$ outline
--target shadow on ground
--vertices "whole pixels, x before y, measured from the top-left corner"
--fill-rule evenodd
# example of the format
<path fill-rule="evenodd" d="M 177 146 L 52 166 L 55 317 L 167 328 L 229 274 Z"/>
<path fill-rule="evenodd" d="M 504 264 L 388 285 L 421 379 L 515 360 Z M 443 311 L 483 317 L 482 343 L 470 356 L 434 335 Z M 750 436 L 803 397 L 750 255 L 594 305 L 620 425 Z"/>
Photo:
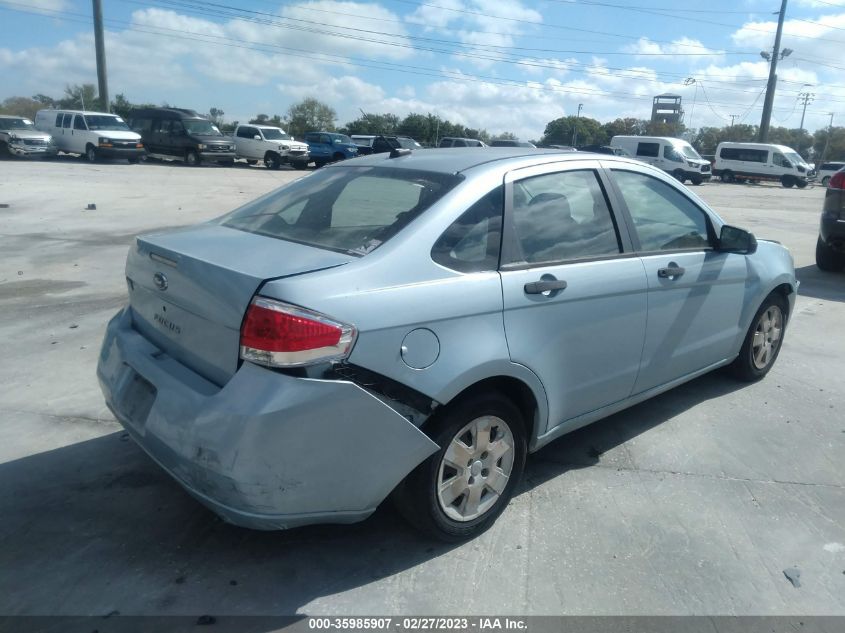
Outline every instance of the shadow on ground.
<path fill-rule="evenodd" d="M 796 276 L 800 282 L 798 295 L 832 301 L 845 302 L 845 272 L 829 272 L 821 271 L 816 265 L 809 265 L 796 269 Z"/>
<path fill-rule="evenodd" d="M 429 541 L 407 527 L 387 502 L 367 521 L 351 526 L 315 526 L 282 532 L 257 532 L 227 525 L 191 498 L 121 432 L 0 465 L 0 614 L 143 614 L 217 613 L 262 615 L 291 614 L 316 598 L 346 591 L 392 575 L 449 552 L 454 546 Z M 587 468 L 599 462 L 603 453 L 694 406 L 742 387 L 737 383 L 715 372 L 562 438 L 530 457 L 520 494 L 573 469 Z"/>

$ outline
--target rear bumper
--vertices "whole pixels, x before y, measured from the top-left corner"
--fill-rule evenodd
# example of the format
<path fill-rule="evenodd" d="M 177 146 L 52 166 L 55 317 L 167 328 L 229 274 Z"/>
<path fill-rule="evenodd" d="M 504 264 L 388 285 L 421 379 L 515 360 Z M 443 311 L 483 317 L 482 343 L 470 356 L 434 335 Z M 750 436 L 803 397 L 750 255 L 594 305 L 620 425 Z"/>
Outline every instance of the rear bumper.
<path fill-rule="evenodd" d="M 435 444 L 403 416 L 356 385 L 348 382 L 296 378 L 245 362 L 224 388 L 217 387 L 158 349 L 133 329 L 130 307 L 117 314 L 108 325 L 96 372 L 108 406 L 136 442 L 193 496 L 230 523 L 256 529 L 284 529 L 312 523 L 349 523 L 364 519 L 416 465 L 438 449 Z"/>
<path fill-rule="evenodd" d="M 820 227 L 820 237 L 825 244 L 832 249 L 845 254 L 845 219 L 839 219 L 839 217 L 827 213 L 823 213 L 821 218 Z"/>

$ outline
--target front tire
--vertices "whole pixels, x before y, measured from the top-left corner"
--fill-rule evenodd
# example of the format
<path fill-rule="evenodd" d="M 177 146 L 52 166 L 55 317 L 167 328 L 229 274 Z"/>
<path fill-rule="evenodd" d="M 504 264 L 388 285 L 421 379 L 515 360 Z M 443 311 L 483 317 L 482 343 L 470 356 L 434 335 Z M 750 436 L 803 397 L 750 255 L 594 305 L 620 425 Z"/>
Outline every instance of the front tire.
<path fill-rule="evenodd" d="M 703 178 L 699 177 L 693 177 L 692 180 L 692 184 L 695 186 L 700 186 L 703 182 Z"/>
<path fill-rule="evenodd" d="M 770 370 L 774 364 L 781 349 L 787 321 L 788 308 L 786 302 L 780 295 L 773 293 L 766 298 L 753 318 L 738 356 L 729 367 L 735 378 L 747 382 L 752 382 L 762 379 Z"/>
<path fill-rule="evenodd" d="M 186 165 L 193 167 L 197 167 L 201 164 L 201 160 L 197 152 L 193 150 L 187 150 L 185 160 Z"/>
<path fill-rule="evenodd" d="M 795 186 L 796 182 L 795 178 L 791 176 L 782 176 L 781 183 L 784 188 L 791 188 Z"/>
<path fill-rule="evenodd" d="M 831 177 L 829 176 L 825 176 L 822 180 L 821 182 L 822 186 L 827 187 L 829 183 Z"/>
<path fill-rule="evenodd" d="M 89 163 L 93 163 L 97 162 L 98 158 L 97 151 L 93 145 L 90 144 L 86 146 L 85 157 Z"/>
<path fill-rule="evenodd" d="M 425 431 L 441 448 L 412 471 L 394 492 L 394 500 L 399 511 L 414 527 L 443 541 L 454 542 L 474 537 L 489 528 L 506 507 L 523 473 L 527 451 L 525 425 L 521 412 L 510 400 L 499 394 L 490 392 L 465 397 L 446 407 Z"/>
<path fill-rule="evenodd" d="M 835 251 L 827 245 L 819 235 L 817 242 L 815 256 L 817 267 L 821 270 L 827 272 L 838 272 L 845 268 L 845 253 Z"/>
<path fill-rule="evenodd" d="M 264 157 L 264 162 L 267 168 L 272 170 L 276 170 L 280 169 L 282 163 L 280 157 L 276 154 L 269 153 Z"/>

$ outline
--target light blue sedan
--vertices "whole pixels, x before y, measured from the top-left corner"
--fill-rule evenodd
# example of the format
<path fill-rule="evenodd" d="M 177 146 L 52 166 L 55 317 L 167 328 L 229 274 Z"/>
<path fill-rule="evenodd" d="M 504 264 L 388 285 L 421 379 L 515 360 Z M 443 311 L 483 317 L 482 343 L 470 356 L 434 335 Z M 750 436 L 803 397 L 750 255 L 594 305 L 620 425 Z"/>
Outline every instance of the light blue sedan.
<path fill-rule="evenodd" d="M 232 523 L 263 530 L 363 520 L 389 495 L 414 525 L 448 541 L 470 537 L 489 527 L 512 498 L 529 453 L 567 433 L 722 366 L 744 381 L 763 378 L 776 360 L 798 289 L 792 259 L 785 247 L 730 226 L 694 194 L 658 169 L 621 157 L 517 148 L 486 148 L 465 150 L 401 150 L 340 163 L 306 176 L 207 224 L 138 238 L 126 261 L 129 304 L 109 322 L 97 372 L 108 406 L 138 444 L 196 498 Z"/>

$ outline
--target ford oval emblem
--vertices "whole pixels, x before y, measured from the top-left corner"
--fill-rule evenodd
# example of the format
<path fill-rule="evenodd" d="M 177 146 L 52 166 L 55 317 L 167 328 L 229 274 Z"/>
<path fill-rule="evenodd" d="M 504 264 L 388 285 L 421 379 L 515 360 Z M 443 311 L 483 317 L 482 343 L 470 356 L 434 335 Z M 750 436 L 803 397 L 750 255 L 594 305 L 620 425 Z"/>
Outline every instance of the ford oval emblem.
<path fill-rule="evenodd" d="M 159 290 L 163 291 L 168 288 L 168 282 L 167 278 L 164 274 L 160 272 L 156 272 L 153 277 L 153 281 L 155 285 Z"/>

